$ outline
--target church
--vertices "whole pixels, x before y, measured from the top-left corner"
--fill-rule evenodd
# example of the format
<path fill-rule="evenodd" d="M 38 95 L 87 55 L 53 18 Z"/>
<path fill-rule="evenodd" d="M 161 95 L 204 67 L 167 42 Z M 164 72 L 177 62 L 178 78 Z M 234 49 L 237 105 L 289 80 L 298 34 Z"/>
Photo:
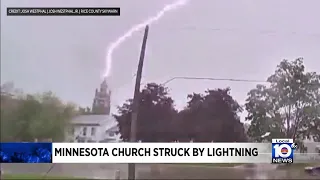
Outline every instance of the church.
<path fill-rule="evenodd" d="M 111 108 L 111 91 L 108 86 L 107 80 L 105 78 L 98 89 L 96 89 L 94 94 L 91 112 L 86 114 L 77 116 L 72 120 L 71 125 L 70 132 L 68 132 L 67 141 L 70 142 L 121 142 L 120 135 L 116 132 L 118 132 L 118 126 L 116 121 L 114 117 L 110 114 Z"/>
<path fill-rule="evenodd" d="M 92 114 L 101 114 L 110 115 L 111 105 L 111 90 L 109 90 L 108 86 L 107 81 L 108 80 L 104 79 L 100 86 L 100 88 L 98 91 L 98 87 L 95 91 L 95 95 L 93 101 L 92 110 Z"/>

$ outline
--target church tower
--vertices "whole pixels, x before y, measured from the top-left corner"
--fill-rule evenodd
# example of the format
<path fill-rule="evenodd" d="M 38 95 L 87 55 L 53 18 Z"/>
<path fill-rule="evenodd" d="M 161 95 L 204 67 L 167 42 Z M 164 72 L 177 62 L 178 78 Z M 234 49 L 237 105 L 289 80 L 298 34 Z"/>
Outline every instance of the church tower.
<path fill-rule="evenodd" d="M 94 114 L 101 114 L 110 115 L 111 103 L 110 105 L 111 90 L 109 90 L 108 86 L 107 81 L 108 80 L 104 79 L 100 86 L 100 89 L 96 89 L 95 94 L 94 101 L 93 99 L 92 112 Z"/>

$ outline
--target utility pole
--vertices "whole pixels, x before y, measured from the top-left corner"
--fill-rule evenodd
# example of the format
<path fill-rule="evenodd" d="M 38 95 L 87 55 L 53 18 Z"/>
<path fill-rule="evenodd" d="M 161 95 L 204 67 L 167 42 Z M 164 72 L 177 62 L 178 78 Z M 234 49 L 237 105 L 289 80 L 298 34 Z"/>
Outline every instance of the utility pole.
<path fill-rule="evenodd" d="M 147 25 L 145 29 L 142 45 L 140 55 L 137 72 L 136 75 L 136 80 L 134 93 L 133 102 L 133 107 L 131 119 L 130 139 L 130 142 L 136 142 L 137 138 L 136 139 L 137 129 L 137 121 L 140 98 L 139 96 L 140 94 L 140 87 L 142 75 L 143 66 L 146 48 L 146 45 L 148 36 L 149 26 Z M 128 166 L 128 179 L 131 180 L 135 180 L 135 164 L 133 163 L 129 163 Z"/>

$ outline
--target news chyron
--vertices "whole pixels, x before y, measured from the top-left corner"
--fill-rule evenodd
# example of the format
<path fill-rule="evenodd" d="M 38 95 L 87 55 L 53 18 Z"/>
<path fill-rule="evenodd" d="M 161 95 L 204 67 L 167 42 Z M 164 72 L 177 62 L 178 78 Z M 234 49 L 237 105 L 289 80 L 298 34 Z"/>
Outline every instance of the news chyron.
<path fill-rule="evenodd" d="M 68 7 L 62 8 L 64 7 L 56 8 L 50 8 L 30 7 L 26 8 L 18 7 L 10 7 L 8 8 L 7 9 L 7 16 L 120 16 L 120 8 L 118 7 L 111 7 L 99 8 L 95 7 L 89 8 L 66 8 Z"/>
<path fill-rule="evenodd" d="M 297 148 L 297 144 L 293 142 L 293 139 L 272 139 L 272 163 L 275 164 L 288 164 L 293 163 L 294 157 L 294 150 Z"/>

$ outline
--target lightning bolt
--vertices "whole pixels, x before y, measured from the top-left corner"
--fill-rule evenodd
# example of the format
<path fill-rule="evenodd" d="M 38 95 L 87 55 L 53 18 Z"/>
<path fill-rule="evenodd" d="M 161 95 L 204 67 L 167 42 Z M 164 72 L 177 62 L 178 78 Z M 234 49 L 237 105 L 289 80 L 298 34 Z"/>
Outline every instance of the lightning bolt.
<path fill-rule="evenodd" d="M 156 15 L 145 20 L 141 23 L 135 25 L 124 34 L 110 44 L 107 50 L 106 57 L 106 69 L 105 69 L 103 77 L 105 78 L 109 76 L 110 76 L 112 67 L 113 59 L 113 54 L 116 49 L 126 40 L 133 35 L 133 33 L 137 32 L 144 28 L 147 25 L 149 25 L 157 21 L 163 17 L 166 12 L 174 10 L 181 6 L 183 6 L 187 4 L 189 0 L 179 0 L 169 4 L 165 5 L 162 10 L 159 11 Z"/>

